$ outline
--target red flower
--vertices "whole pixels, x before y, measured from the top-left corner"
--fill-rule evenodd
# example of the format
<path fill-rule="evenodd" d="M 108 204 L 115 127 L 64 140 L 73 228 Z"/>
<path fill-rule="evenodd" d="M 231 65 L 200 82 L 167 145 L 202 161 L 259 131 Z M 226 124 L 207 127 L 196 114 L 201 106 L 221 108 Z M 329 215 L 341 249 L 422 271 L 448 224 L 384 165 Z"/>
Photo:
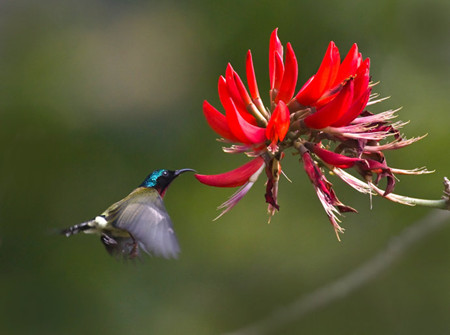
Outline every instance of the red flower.
<path fill-rule="evenodd" d="M 367 58 L 364 62 L 356 44 L 353 45 L 342 63 L 340 63 L 340 54 L 334 42 L 330 43 L 321 65 L 316 75 L 312 76 L 296 95 L 295 100 L 303 106 L 315 107 L 316 111 L 305 118 L 305 124 L 309 127 L 315 129 L 320 129 L 330 126 L 342 126 L 348 124 L 360 114 L 367 103 L 370 94 L 369 79 L 370 60 Z"/>
<path fill-rule="evenodd" d="M 220 76 L 218 84 L 219 97 L 225 113 L 221 113 L 205 100 L 203 104 L 203 112 L 210 127 L 227 142 L 236 143 L 223 150 L 228 153 L 242 153 L 256 158 L 236 169 L 217 175 L 196 175 L 198 180 L 207 185 L 219 187 L 242 187 L 220 207 L 223 211 L 220 216 L 235 206 L 250 189 L 264 169 L 267 177 L 265 197 L 271 217 L 279 207 L 277 200 L 279 179 L 282 173 L 281 161 L 287 149 L 293 149 L 300 154 L 306 174 L 312 183 L 329 219 L 337 232 L 344 232 L 338 223 L 337 214 L 344 212 L 356 212 L 353 208 L 346 206 L 339 201 L 332 187 L 322 172 L 322 167 L 328 168 L 351 186 L 361 192 L 375 194 L 372 190 L 395 202 L 398 197 L 390 195 L 395 185 L 394 173 L 403 174 L 414 174 L 427 173 L 425 169 L 405 170 L 389 168 L 382 151 L 401 148 L 414 142 L 421 138 L 405 140 L 401 137 L 399 129 L 403 124 L 390 122 L 394 115 L 393 111 L 375 114 L 365 111 L 371 95 L 370 78 L 370 62 L 368 58 L 364 60 L 355 43 L 341 63 L 339 51 L 334 42 L 330 43 L 317 73 L 310 78 L 294 97 L 298 73 L 297 59 L 290 43 L 286 44 L 286 54 L 275 29 L 271 34 L 269 46 L 269 70 L 270 102 L 267 108 L 263 103 L 258 89 L 251 51 L 247 52 L 246 65 L 247 88 L 229 63 L 224 76 Z M 359 180 L 341 169 L 354 169 L 361 175 L 363 180 Z M 384 193 L 376 185 L 384 177 L 387 181 Z M 394 137 L 393 142 L 381 143 L 390 136 Z"/>
<path fill-rule="evenodd" d="M 251 151 L 251 155 L 256 155 L 260 158 L 239 168 L 224 174 L 214 175 L 195 175 L 199 181 L 210 186 L 227 187 L 240 186 L 248 182 L 250 178 L 266 160 L 269 165 L 274 158 L 265 154 L 269 152 L 274 154 L 278 148 L 278 144 L 284 140 L 289 129 L 290 123 L 290 112 L 286 104 L 292 99 L 295 89 L 297 78 L 297 61 L 292 46 L 288 43 L 285 63 L 283 60 L 283 47 L 277 36 L 277 30 L 274 30 L 270 39 L 269 54 L 269 70 L 271 90 L 271 113 L 266 109 L 261 100 L 256 80 L 251 52 L 248 51 L 246 63 L 247 80 L 250 94 L 239 76 L 229 63 L 226 70 L 225 77 L 221 76 L 218 83 L 219 98 L 226 114 L 221 113 L 205 100 L 203 104 L 203 112 L 208 123 L 213 130 L 227 141 L 241 143 L 227 149 L 227 152 L 241 152 L 246 150 Z M 276 189 L 278 180 L 278 174 L 271 184 Z M 276 203 L 276 192 L 273 192 L 272 200 Z"/>

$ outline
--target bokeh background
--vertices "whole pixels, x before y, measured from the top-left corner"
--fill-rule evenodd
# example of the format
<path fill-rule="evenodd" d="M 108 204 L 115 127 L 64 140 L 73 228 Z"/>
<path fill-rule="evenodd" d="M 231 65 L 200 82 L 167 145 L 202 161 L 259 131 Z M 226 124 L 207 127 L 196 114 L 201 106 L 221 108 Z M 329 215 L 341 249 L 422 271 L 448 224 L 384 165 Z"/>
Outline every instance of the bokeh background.
<path fill-rule="evenodd" d="M 345 216 L 343 242 L 338 241 L 296 157 L 286 157 L 283 167 L 293 182 L 280 181 L 280 211 L 268 225 L 262 179 L 236 208 L 215 223 L 216 207 L 235 190 L 208 188 L 186 174 L 175 181 L 166 197 L 166 205 L 174 222 L 183 253 L 177 261 L 145 257 L 142 262 L 124 264 L 109 257 L 96 237 L 81 235 L 69 239 L 55 234 L 55 230 L 89 219 L 126 194 L 155 168 L 194 168 L 203 173 L 219 173 L 243 163 L 245 157 L 226 155 L 205 122 L 201 106 L 205 98 L 218 108 L 217 80 L 229 61 L 243 76 L 246 51 L 251 48 L 261 92 L 268 92 L 267 58 L 269 34 L 277 26 L 282 43 L 291 42 L 300 62 L 299 82 L 303 82 L 316 71 L 330 39 L 335 41 L 344 55 L 355 41 L 365 57 L 371 57 L 373 80 L 382 82 L 374 90 L 391 99 L 373 107 L 374 112 L 403 106 L 399 119 L 412 121 L 403 130 L 409 137 L 429 134 L 423 141 L 387 155 L 390 166 L 404 168 L 426 166 L 437 171 L 432 175 L 401 178 L 395 192 L 425 198 L 440 198 L 443 177 L 449 175 L 450 1 L 444 0 L 318 1 L 198 1 L 182 2 L 81 0 L 65 1 L 1 0 L 0 11 L 0 334 L 219 334 L 237 329 L 261 318 L 360 265 L 407 226 L 428 213 L 428 209 L 403 207 L 376 197 L 371 211 L 369 200 L 331 176 L 340 199 L 360 212 Z M 351 295 L 284 327 L 281 334 L 450 334 L 450 226 L 417 244 L 394 266 Z"/>

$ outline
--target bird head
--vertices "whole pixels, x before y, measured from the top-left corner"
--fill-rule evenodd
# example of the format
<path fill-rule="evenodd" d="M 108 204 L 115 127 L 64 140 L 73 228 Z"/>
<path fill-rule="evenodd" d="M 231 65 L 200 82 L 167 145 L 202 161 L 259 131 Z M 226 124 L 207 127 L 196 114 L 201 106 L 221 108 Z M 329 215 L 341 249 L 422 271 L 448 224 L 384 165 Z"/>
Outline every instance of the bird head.
<path fill-rule="evenodd" d="M 156 170 L 149 174 L 140 186 L 142 187 L 153 188 L 157 190 L 161 197 L 163 197 L 168 187 L 174 179 L 182 173 L 190 171 L 195 172 L 195 170 L 186 168 L 186 169 L 173 170 L 161 169 Z"/>

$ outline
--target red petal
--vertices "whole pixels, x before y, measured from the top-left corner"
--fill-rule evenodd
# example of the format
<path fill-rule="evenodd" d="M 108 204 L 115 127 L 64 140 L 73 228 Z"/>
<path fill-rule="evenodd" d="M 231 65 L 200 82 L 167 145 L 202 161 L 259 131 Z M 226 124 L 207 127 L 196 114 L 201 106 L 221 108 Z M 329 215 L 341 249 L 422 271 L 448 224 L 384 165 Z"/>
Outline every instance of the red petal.
<path fill-rule="evenodd" d="M 261 128 L 253 125 L 249 123 L 240 115 L 231 98 L 229 98 L 228 101 L 227 106 L 224 106 L 227 112 L 226 116 L 229 127 L 233 134 L 237 137 L 242 140 L 243 143 L 250 144 L 255 144 L 264 142 L 266 140 L 265 135 L 265 128 Z"/>
<path fill-rule="evenodd" d="M 324 92 L 319 100 L 314 103 L 314 106 L 318 109 L 322 107 L 328 103 L 336 97 L 345 85 L 347 83 L 344 81 L 343 83 L 339 84 L 332 88 Z"/>
<path fill-rule="evenodd" d="M 225 77 L 228 90 L 231 97 L 238 108 L 239 109 L 245 109 L 245 105 L 238 89 L 235 82 L 234 74 L 238 75 L 237 74 L 232 67 L 230 63 L 228 63 L 227 68 L 225 73 Z"/>
<path fill-rule="evenodd" d="M 218 134 L 224 138 L 229 140 L 233 142 L 240 142 L 238 138 L 232 134 L 227 122 L 226 117 L 211 105 L 205 100 L 203 104 L 203 110 L 206 120 L 211 128 Z"/>
<path fill-rule="evenodd" d="M 275 57 L 276 51 L 283 59 L 283 48 L 277 34 L 278 27 L 272 33 L 270 38 L 269 49 L 269 70 L 270 86 L 271 90 L 274 86 L 275 80 Z"/>
<path fill-rule="evenodd" d="M 353 96 L 355 101 L 357 99 L 367 90 L 370 78 L 369 74 L 369 70 L 370 64 L 368 59 L 361 64 L 361 55 L 359 52 L 356 56 L 355 53 L 356 49 L 353 51 L 351 50 L 344 61 L 341 65 L 339 73 L 337 77 L 333 88 L 324 93 L 320 99 L 315 103 L 315 107 L 319 108 L 323 106 L 332 100 L 342 88 L 343 86 L 349 78 L 354 77 L 354 94 Z M 349 63 L 349 56 L 352 56 L 353 65 L 345 64 L 343 63 Z M 341 72 L 341 68 L 348 68 L 342 74 Z M 354 44 L 355 48 L 356 48 L 356 44 Z M 353 67 L 357 65 L 357 68 Z M 342 76 L 339 78 L 340 74 Z"/>
<path fill-rule="evenodd" d="M 219 78 L 218 88 L 219 94 L 219 98 L 225 110 L 227 122 L 229 128 L 233 135 L 242 143 L 249 143 L 248 138 L 242 132 L 239 127 L 233 127 L 230 121 L 230 115 L 237 113 L 235 105 L 233 103 L 227 88 L 225 77 L 221 76 Z"/>
<path fill-rule="evenodd" d="M 251 96 L 254 104 L 260 112 L 262 112 L 264 116 L 265 114 L 265 108 L 259 94 L 258 88 L 257 84 L 253 65 L 252 56 L 250 50 L 247 52 L 246 69 L 247 81 L 250 93 Z"/>
<path fill-rule="evenodd" d="M 236 106 L 241 116 L 248 122 L 254 125 L 257 125 L 257 122 L 253 115 L 248 112 L 246 106 L 235 81 L 235 77 L 239 75 L 234 71 L 230 63 L 228 64 L 226 72 L 226 84 L 229 94 Z"/>
<path fill-rule="evenodd" d="M 362 161 L 361 159 L 357 158 L 348 157 L 322 148 L 318 145 L 310 146 L 312 145 L 306 145 L 308 149 L 312 151 L 321 159 L 326 163 L 334 166 L 340 168 L 345 169 L 353 167 L 356 163 Z"/>
<path fill-rule="evenodd" d="M 218 86 L 219 96 L 220 100 L 226 112 L 226 115 L 228 115 L 230 106 L 228 101 L 229 99 L 233 100 L 229 91 L 227 82 L 223 76 L 222 76 L 220 77 L 219 78 Z M 241 108 L 237 107 L 236 104 L 233 105 L 236 107 L 240 115 L 248 122 L 252 124 L 256 124 L 256 120 L 255 119 L 252 115 L 248 113 L 246 109 L 242 107 Z M 235 134 L 235 135 L 239 137 L 239 136 Z"/>
<path fill-rule="evenodd" d="M 321 129 L 326 127 L 332 124 L 341 118 L 347 111 L 350 107 L 352 103 L 353 97 L 353 92 L 354 86 L 352 78 L 346 84 L 339 94 L 329 103 L 323 107 L 319 109 L 314 113 L 305 118 L 304 123 L 310 128 L 317 129 Z"/>
<path fill-rule="evenodd" d="M 233 76 L 237 89 L 238 90 L 243 102 L 246 106 L 253 103 L 252 100 L 247 91 L 244 84 L 239 76 L 235 71 L 233 75 Z"/>
<path fill-rule="evenodd" d="M 278 52 L 276 52 L 275 55 L 275 75 L 274 86 L 271 86 L 271 90 L 274 89 L 278 90 L 280 86 L 284 73 L 284 66 L 282 58 Z"/>
<path fill-rule="evenodd" d="M 355 90 L 354 95 L 355 99 L 358 98 L 367 91 L 370 79 L 370 60 L 368 57 L 359 67 L 356 72 L 355 85 Z"/>
<path fill-rule="evenodd" d="M 361 63 L 361 55 L 358 51 L 357 43 L 354 43 L 339 68 L 339 71 L 335 81 L 334 85 L 339 85 L 343 81 L 347 79 L 351 76 L 355 74 L 357 70 Z"/>
<path fill-rule="evenodd" d="M 249 95 L 246 89 L 244 84 L 236 72 L 234 74 L 235 83 L 243 100 L 246 105 L 246 109 L 252 116 L 255 115 L 261 114 L 257 107 Z M 257 122 L 255 117 L 255 123 L 251 122 L 253 124 L 257 125 Z"/>
<path fill-rule="evenodd" d="M 312 83 L 315 77 L 313 74 L 312 78 L 311 76 L 300 89 L 296 96 L 295 95 L 295 99 L 299 102 L 299 99 L 303 99 L 301 97 L 304 93 L 304 91 L 306 91 L 308 86 Z"/>
<path fill-rule="evenodd" d="M 302 155 L 302 157 L 303 165 L 306 173 L 308 176 L 310 180 L 315 186 L 320 187 L 321 185 L 322 174 L 320 170 L 316 165 L 308 151 L 306 151 L 300 155 Z M 326 187 L 322 187 L 324 191 L 326 191 Z"/>
<path fill-rule="evenodd" d="M 266 137 L 273 142 L 279 141 L 283 141 L 288 131 L 290 123 L 290 114 L 289 110 L 284 101 L 280 100 L 271 117 L 268 123 L 266 130 Z"/>
<path fill-rule="evenodd" d="M 241 186 L 246 183 L 251 176 L 264 164 L 264 160 L 260 157 L 256 157 L 256 158 L 245 164 L 233 170 L 229 171 L 225 173 L 214 175 L 207 175 L 195 174 L 195 177 L 202 183 L 210 186 L 223 187 L 234 187 Z"/>
<path fill-rule="evenodd" d="M 256 79 L 254 69 L 251 52 L 250 49 L 247 54 L 246 65 L 246 69 L 247 81 L 249 88 L 250 93 L 252 98 L 256 99 L 260 97 Z"/>
<path fill-rule="evenodd" d="M 322 62 L 313 80 L 307 86 L 305 85 L 298 93 L 295 97 L 299 103 L 305 106 L 310 106 L 314 104 L 328 88 L 330 89 L 335 80 L 340 64 L 340 56 L 337 48 L 333 41 L 331 41 L 326 52 Z"/>
<path fill-rule="evenodd" d="M 222 104 L 223 105 L 224 105 L 223 101 L 225 101 L 229 98 L 231 98 L 231 97 L 228 90 L 225 78 L 222 76 L 220 76 L 218 82 L 218 88 L 219 98 Z"/>
<path fill-rule="evenodd" d="M 366 106 L 370 96 L 371 88 L 368 88 L 365 93 L 362 94 L 357 100 L 353 102 L 352 106 L 344 114 L 341 118 L 331 125 L 334 127 L 340 127 L 348 125 L 352 121 L 361 114 L 364 109 Z"/>
<path fill-rule="evenodd" d="M 287 51 L 286 55 L 285 68 L 282 82 L 281 83 L 278 94 L 275 100 L 276 103 L 281 100 L 287 103 L 291 100 L 294 93 L 298 75 L 298 66 L 296 57 L 292 47 L 289 42 L 287 45 Z"/>

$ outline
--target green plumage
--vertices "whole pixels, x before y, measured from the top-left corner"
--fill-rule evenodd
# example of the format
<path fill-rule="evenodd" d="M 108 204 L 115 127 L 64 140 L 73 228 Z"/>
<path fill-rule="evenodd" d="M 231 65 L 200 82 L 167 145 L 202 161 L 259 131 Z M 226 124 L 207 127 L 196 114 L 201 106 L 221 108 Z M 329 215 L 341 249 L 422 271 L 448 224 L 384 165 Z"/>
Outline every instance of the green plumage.
<path fill-rule="evenodd" d="M 180 251 L 179 245 L 174 231 L 172 222 L 167 212 L 162 198 L 171 182 L 180 174 L 187 171 L 195 171 L 190 169 L 183 169 L 175 171 L 163 170 L 156 170 L 145 179 L 143 183 L 126 197 L 110 206 L 100 215 L 91 220 L 68 228 L 62 231 L 63 235 L 70 236 L 82 232 L 89 234 L 98 234 L 107 251 L 112 255 L 117 257 L 132 258 L 138 256 L 141 250 L 149 254 L 166 258 L 176 258 Z"/>
<path fill-rule="evenodd" d="M 156 190 L 152 188 L 139 187 L 132 192 L 126 197 L 108 208 L 102 215 L 108 223 L 106 228 L 109 232 L 111 237 L 134 237 L 138 244 L 145 252 L 158 256 L 169 258 L 176 257 L 180 251 L 177 239 L 173 229 L 173 225 L 164 205 L 162 198 Z"/>

